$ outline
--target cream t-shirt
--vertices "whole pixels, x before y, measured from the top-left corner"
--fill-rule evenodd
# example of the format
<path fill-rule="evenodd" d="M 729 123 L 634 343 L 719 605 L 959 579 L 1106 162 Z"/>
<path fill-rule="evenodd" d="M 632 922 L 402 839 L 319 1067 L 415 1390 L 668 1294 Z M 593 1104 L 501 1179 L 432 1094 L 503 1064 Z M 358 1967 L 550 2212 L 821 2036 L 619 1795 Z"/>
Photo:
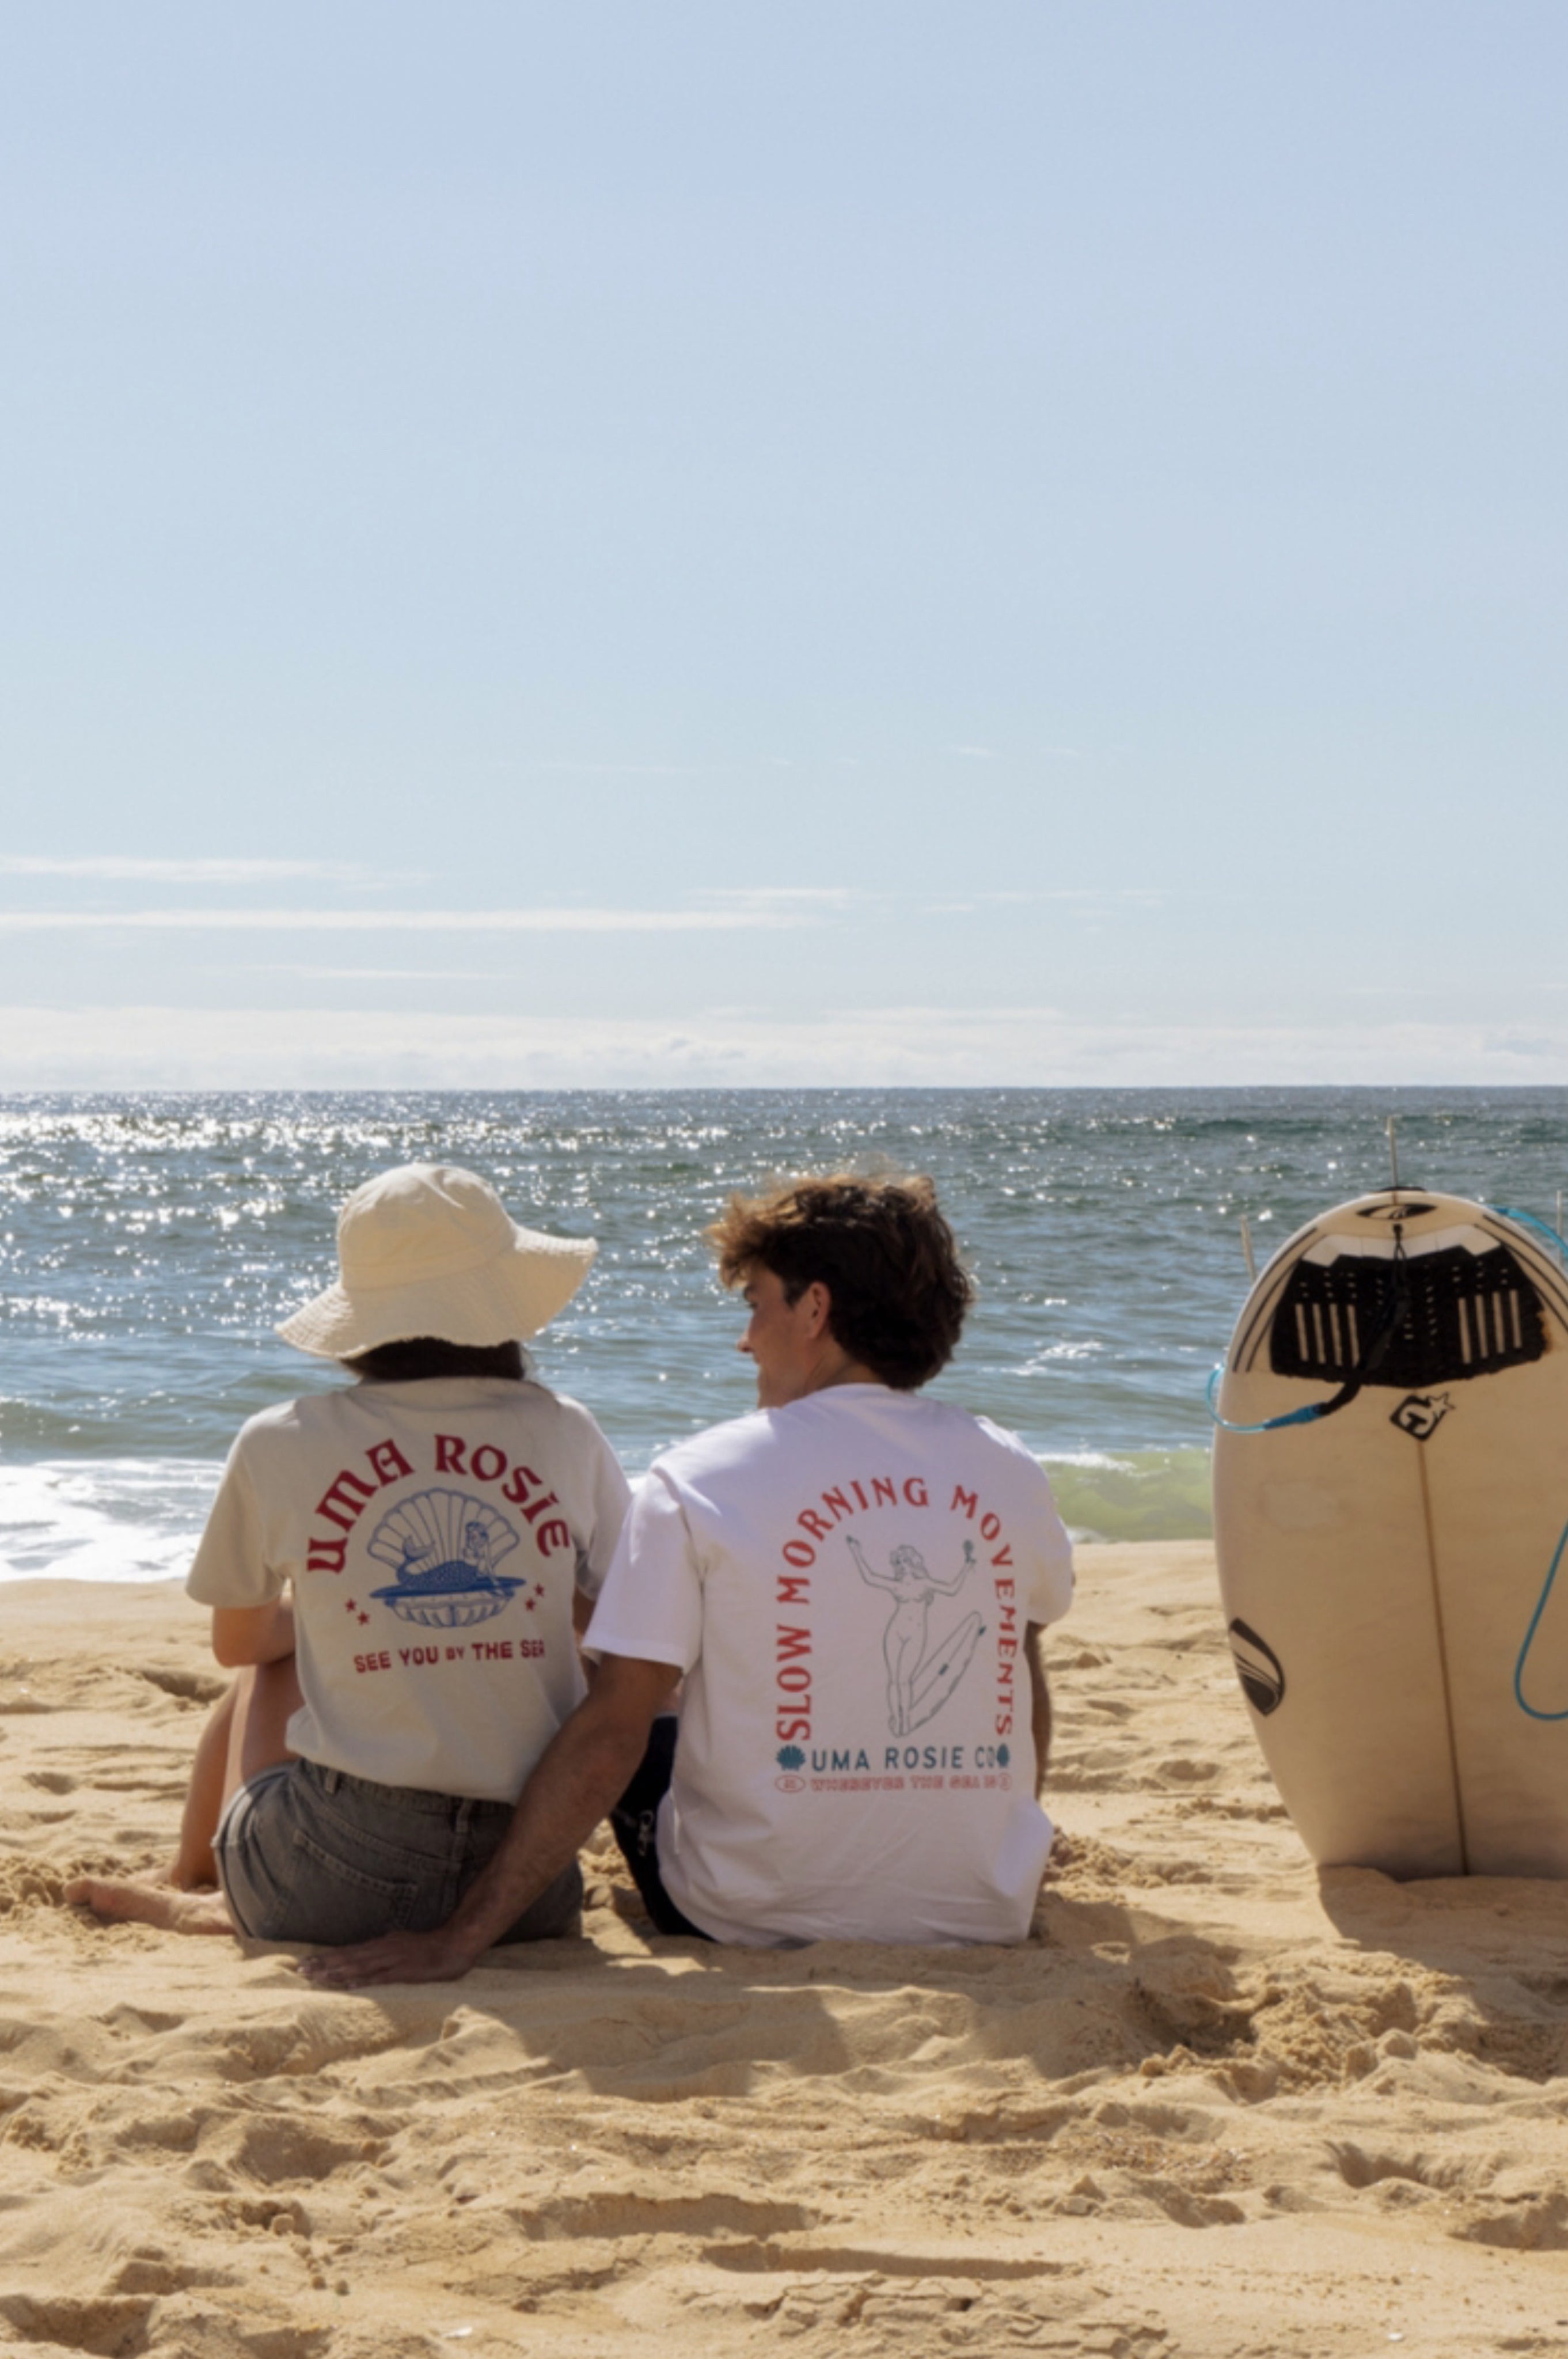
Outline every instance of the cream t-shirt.
<path fill-rule="evenodd" d="M 292 1587 L 302 1707 L 288 1723 L 288 1744 L 306 1758 L 385 1784 L 509 1802 L 585 1690 L 572 1628 L 572 1593 L 597 1593 L 624 1519 L 630 1491 L 608 1443 L 586 1409 L 533 1382 L 448 1377 L 400 1384 L 361 1384 L 290 1402 L 249 1419 L 235 1441 L 187 1585 L 190 1595 L 209 1606 L 257 1607 Z"/>
<path fill-rule="evenodd" d="M 952 1407 L 870 1384 L 834 1387 L 709 1430 L 656 1461 L 636 1500 L 588 1631 L 588 1651 L 670 1663 L 686 1674 L 674 1774 L 657 1827 L 661 1875 L 676 1906 L 716 1939 L 764 1945 L 833 1937 L 892 1942 L 1017 1940 L 1026 1934 L 1053 1829 L 1036 1797 L 1025 1627 L 1059 1619 L 1072 1598 L 1071 1548 L 1041 1466 L 1014 1436 Z"/>

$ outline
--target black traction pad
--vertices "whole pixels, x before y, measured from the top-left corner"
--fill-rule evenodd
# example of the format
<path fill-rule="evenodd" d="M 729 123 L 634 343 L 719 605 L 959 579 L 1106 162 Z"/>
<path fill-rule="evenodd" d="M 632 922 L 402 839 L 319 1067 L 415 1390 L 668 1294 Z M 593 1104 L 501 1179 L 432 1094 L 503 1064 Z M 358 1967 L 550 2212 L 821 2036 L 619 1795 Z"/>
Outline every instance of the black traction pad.
<path fill-rule="evenodd" d="M 1275 1310 L 1271 1328 L 1270 1365 L 1277 1375 L 1344 1384 L 1353 1378 L 1405 1391 L 1421 1390 L 1540 1359 L 1548 1346 L 1540 1295 L 1510 1250 L 1501 1244 L 1478 1256 L 1457 1245 L 1402 1260 L 1348 1252 L 1327 1263 L 1299 1261 Z M 1390 1337 L 1373 1367 L 1362 1365 L 1372 1340 L 1380 1332 L 1400 1285 L 1406 1299 Z"/>

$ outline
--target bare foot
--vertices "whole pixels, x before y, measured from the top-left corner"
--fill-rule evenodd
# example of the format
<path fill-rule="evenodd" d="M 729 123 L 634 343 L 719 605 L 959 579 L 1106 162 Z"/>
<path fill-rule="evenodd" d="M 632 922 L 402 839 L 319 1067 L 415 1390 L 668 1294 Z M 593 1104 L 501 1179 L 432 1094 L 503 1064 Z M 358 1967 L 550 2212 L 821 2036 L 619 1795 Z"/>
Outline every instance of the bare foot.
<path fill-rule="evenodd" d="M 66 1883 L 62 1896 L 68 1904 L 86 1907 L 100 1917 L 115 1921 L 139 1922 L 188 1934 L 232 1935 L 235 1930 L 224 1897 L 221 1891 L 193 1892 L 178 1889 L 169 1883 L 80 1876 Z"/>

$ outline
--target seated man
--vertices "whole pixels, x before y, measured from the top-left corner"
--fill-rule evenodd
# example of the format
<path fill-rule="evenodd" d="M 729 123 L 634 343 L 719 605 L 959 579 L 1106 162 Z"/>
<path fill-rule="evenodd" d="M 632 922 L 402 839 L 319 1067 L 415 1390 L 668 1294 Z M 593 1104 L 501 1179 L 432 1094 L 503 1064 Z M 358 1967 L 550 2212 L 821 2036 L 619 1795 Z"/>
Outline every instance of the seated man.
<path fill-rule="evenodd" d="M 741 1286 L 752 1315 L 740 1346 L 757 1364 L 758 1411 L 698 1435 L 654 1462 L 622 1534 L 584 1644 L 600 1666 L 590 1691 L 532 1774 L 499 1852 L 443 1928 L 314 1956 L 303 1968 L 314 1982 L 341 1985 L 460 1976 L 562 1869 L 616 1799 L 614 1823 L 659 1930 L 772 1946 L 829 1938 L 899 1942 L 1015 1941 L 1026 1935 L 1053 1830 L 1036 1798 L 1050 1727 L 1037 1636 L 1071 1600 L 1071 1551 L 1042 1468 L 1019 1440 L 982 1419 L 918 1394 L 955 1347 L 972 1291 L 926 1180 L 801 1179 L 762 1201 L 736 1200 L 710 1233 L 725 1283 Z M 684 1676 L 677 1740 L 649 1733 Z"/>

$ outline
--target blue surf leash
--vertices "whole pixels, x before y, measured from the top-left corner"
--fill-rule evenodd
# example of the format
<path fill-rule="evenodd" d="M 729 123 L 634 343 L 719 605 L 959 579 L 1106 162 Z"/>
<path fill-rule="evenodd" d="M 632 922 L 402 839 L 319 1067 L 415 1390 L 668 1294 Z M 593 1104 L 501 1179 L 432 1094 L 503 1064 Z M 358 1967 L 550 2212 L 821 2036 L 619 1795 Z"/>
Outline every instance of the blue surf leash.
<path fill-rule="evenodd" d="M 1550 1241 L 1564 1262 L 1568 1265 L 1568 1242 L 1549 1223 L 1533 1214 L 1522 1210 L 1501 1205 L 1487 1207 L 1498 1216 L 1538 1233 Z"/>
<path fill-rule="evenodd" d="M 1524 1694 L 1523 1682 L 1527 1660 L 1552 1593 L 1568 1542 L 1568 1526 L 1565 1526 L 1557 1544 L 1539 1598 L 1530 1621 L 1515 1668 L 1513 1685 L 1516 1701 L 1526 1714 L 1536 1721 L 1552 1723 L 1568 1720 L 1568 1707 L 1557 1712 L 1543 1711 L 1530 1704 Z"/>
<path fill-rule="evenodd" d="M 1568 1720 L 1568 1707 L 1557 1712 L 1545 1712 L 1530 1703 L 1524 1693 L 1524 1678 L 1528 1659 L 1557 1578 L 1568 1543 L 1568 1524 L 1558 1539 L 1538 1599 L 1529 1623 L 1515 1667 L 1513 1684 L 1515 1698 L 1519 1707 L 1530 1718 L 1545 1723 L 1558 1723 Z M 1564 1264 L 1568 1266 L 1568 1243 L 1551 1223 L 1522 1209 L 1496 1204 L 1489 1208 L 1499 1216 L 1541 1235 L 1553 1246 Z"/>
<path fill-rule="evenodd" d="M 1254 1434 L 1316 1421 L 1335 1405 L 1327 1402 L 1311 1404 L 1257 1424 L 1245 1424 L 1226 1419 L 1217 1409 L 1216 1396 L 1225 1372 L 1223 1363 L 1211 1369 L 1206 1394 L 1209 1413 L 1215 1425 L 1229 1433 Z"/>

